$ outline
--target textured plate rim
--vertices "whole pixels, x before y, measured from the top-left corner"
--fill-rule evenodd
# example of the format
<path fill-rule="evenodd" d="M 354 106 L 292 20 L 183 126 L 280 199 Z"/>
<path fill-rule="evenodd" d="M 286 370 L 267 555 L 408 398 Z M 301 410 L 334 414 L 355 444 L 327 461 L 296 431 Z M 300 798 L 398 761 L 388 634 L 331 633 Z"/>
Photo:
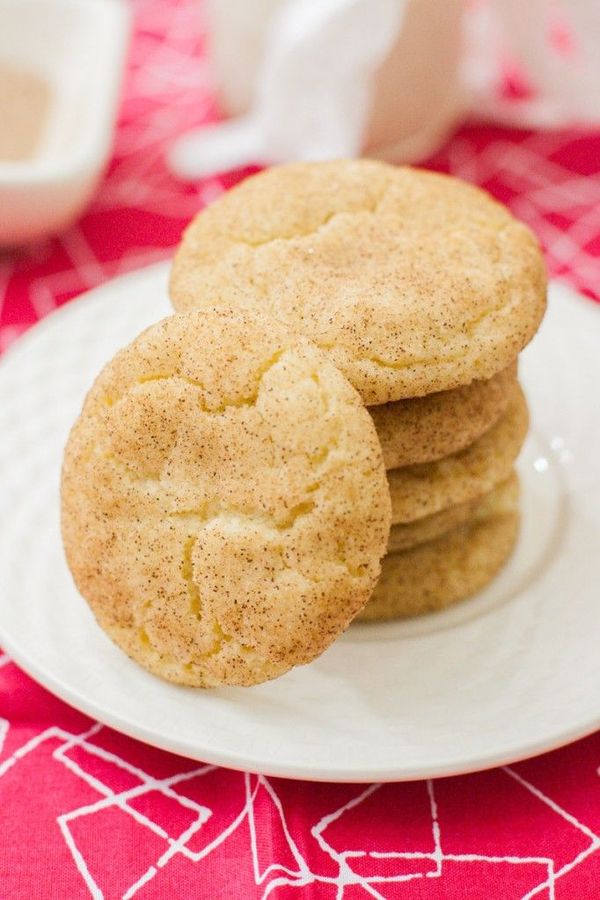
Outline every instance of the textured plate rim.
<path fill-rule="evenodd" d="M 256 758 L 224 750 L 207 752 L 184 741 L 163 739 L 140 724 L 136 725 L 105 709 L 92 700 L 81 696 L 58 678 L 40 668 L 3 633 L 0 623 L 0 644 L 11 660 L 36 682 L 76 710 L 127 736 L 159 749 L 197 761 L 250 773 L 296 780 L 341 783 L 361 783 L 410 781 L 470 774 L 522 761 L 558 749 L 600 730 L 600 714 L 581 726 L 556 735 L 554 741 L 542 740 L 529 742 L 514 753 L 466 756 L 461 765 L 440 765 L 428 767 L 426 771 L 416 768 L 400 767 L 396 769 L 368 768 L 345 771 L 342 766 L 332 769 L 282 764 L 265 766 Z"/>

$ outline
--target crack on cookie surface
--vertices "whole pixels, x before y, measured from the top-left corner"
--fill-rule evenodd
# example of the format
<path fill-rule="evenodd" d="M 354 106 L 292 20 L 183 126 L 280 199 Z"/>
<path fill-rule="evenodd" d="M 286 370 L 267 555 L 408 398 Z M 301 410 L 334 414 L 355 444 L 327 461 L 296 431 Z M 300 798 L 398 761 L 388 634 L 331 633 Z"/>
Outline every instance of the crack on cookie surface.
<path fill-rule="evenodd" d="M 199 588 L 194 579 L 193 565 L 192 556 L 194 548 L 198 540 L 198 536 L 194 536 L 187 539 L 184 544 L 183 548 L 181 568 L 181 574 L 186 584 L 188 593 L 191 613 L 199 621 L 202 617 L 202 601 Z"/>
<path fill-rule="evenodd" d="M 199 404 L 200 410 L 207 415 L 220 415 L 230 409 L 256 406 L 264 378 L 286 353 L 289 348 L 281 348 L 269 357 L 264 363 L 257 367 L 254 374 L 256 383 L 250 395 L 238 398 L 228 398 L 216 407 L 210 406 L 201 400 Z M 206 386 L 200 381 L 184 375 L 176 371 L 163 373 L 151 373 L 140 376 L 119 395 L 105 394 L 102 398 L 103 405 L 110 408 L 114 406 L 127 397 L 138 386 L 151 383 L 162 382 L 180 382 L 191 386 L 206 393 Z"/>
<path fill-rule="evenodd" d="M 122 471 L 131 482 L 139 485 L 161 484 L 161 474 L 157 472 L 144 471 L 137 473 L 118 456 L 114 453 L 110 452 L 103 452 L 99 447 L 93 449 L 92 453 L 95 451 L 102 455 L 103 459 L 110 462 Z"/>
<path fill-rule="evenodd" d="M 379 368 L 398 371 L 421 366 L 425 367 L 438 365 L 442 363 L 460 362 L 466 358 L 467 353 L 441 353 L 429 356 L 413 356 L 406 360 L 397 361 L 387 360 L 375 354 L 358 354 L 340 340 L 327 342 L 313 339 L 319 348 L 327 352 L 342 350 L 349 355 L 354 363 L 369 363 Z M 466 341 L 472 341 L 476 334 L 481 324 L 492 316 L 503 313 L 513 304 L 513 298 L 509 299 L 488 309 L 473 319 L 465 323 L 457 337 Z"/>
<path fill-rule="evenodd" d="M 331 211 L 325 214 L 318 223 L 305 230 L 298 229 L 280 234 L 275 234 L 265 238 L 254 240 L 236 233 L 230 233 L 226 236 L 234 245 L 240 245 L 252 248 L 263 248 L 279 241 L 286 241 L 301 240 L 315 237 L 328 225 L 342 217 L 351 218 L 366 215 L 374 215 L 378 213 L 380 205 L 384 201 L 388 186 L 387 182 L 379 195 L 371 202 L 358 209 Z"/>

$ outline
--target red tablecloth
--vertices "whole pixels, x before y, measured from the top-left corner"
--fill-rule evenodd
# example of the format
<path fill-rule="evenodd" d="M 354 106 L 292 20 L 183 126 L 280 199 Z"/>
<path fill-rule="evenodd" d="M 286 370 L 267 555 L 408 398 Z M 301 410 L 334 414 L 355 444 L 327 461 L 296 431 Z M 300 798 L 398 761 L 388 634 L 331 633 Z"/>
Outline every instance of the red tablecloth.
<path fill-rule="evenodd" d="M 0 898 L 182 898 L 279 898 L 434 898 L 576 900 L 600 897 L 600 734 L 529 762 L 466 777 L 386 786 L 318 785 L 255 777 L 194 763 L 147 747 L 102 727 L 52 697 L 0 654 Z M 183 187 L 167 174 L 163 151 L 175 134 L 214 115 L 210 86 L 202 59 L 201 23 L 197 3 L 140 0 L 113 163 L 85 217 L 61 237 L 17 254 L 0 256 L 0 349 L 4 349 L 32 323 L 77 294 L 116 275 L 168 255 L 190 216 L 245 173 Z M 598 299 L 600 291 L 600 134 L 515 132 L 473 124 L 462 129 L 429 164 L 485 186 L 535 229 L 542 240 L 551 272 Z"/>

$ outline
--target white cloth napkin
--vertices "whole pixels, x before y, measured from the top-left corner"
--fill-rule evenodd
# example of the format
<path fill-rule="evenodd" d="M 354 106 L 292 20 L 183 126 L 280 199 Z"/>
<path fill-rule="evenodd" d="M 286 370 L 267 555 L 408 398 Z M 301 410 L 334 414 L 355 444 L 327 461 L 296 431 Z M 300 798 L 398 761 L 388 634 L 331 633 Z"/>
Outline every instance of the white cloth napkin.
<path fill-rule="evenodd" d="M 169 161 L 177 174 L 184 177 L 198 177 L 251 162 L 278 162 L 288 159 L 313 159 L 358 155 L 370 98 L 370 81 L 399 31 L 406 0 L 290 0 L 281 5 L 267 31 L 263 64 L 258 75 L 254 103 L 248 113 L 209 129 L 202 129 L 184 136 L 172 148 Z"/>

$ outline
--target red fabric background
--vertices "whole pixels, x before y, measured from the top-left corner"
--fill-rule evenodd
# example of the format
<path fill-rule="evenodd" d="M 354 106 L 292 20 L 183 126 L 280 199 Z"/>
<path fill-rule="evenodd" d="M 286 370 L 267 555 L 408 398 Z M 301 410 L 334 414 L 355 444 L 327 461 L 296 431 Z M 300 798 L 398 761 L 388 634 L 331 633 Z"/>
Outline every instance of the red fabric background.
<path fill-rule="evenodd" d="M 466 777 L 386 786 L 322 785 L 256 777 L 205 766 L 154 750 L 97 725 L 49 695 L 0 653 L 0 898 L 197 898 L 209 900 L 273 897 L 277 900 L 399 898 L 579 900 L 600 897 L 600 734 L 529 762 Z M 200 14 L 196 4 L 159 0 L 139 0 L 113 162 L 86 216 L 60 237 L 20 252 L 0 255 L 0 351 L 33 323 L 70 298 L 118 274 L 169 255 L 185 223 L 197 209 L 247 173 L 238 173 L 186 187 L 169 176 L 162 155 L 172 136 L 215 115 L 203 57 Z M 429 165 L 485 186 L 533 227 L 543 242 L 550 271 L 596 299 L 600 296 L 600 134 L 516 132 L 475 124 L 462 128 Z"/>

